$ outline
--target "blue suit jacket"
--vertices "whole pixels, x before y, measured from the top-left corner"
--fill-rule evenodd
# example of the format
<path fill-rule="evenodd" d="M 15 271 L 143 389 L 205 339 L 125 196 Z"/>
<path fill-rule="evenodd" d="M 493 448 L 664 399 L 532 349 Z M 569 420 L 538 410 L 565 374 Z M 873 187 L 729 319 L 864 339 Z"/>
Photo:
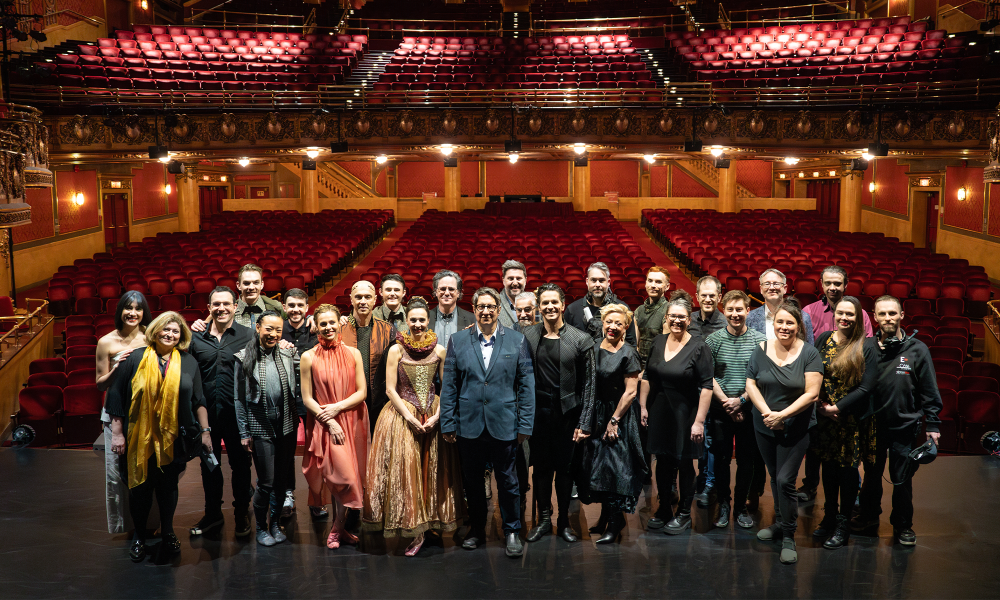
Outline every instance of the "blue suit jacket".
<path fill-rule="evenodd" d="M 766 335 L 766 304 L 749 312 L 746 318 L 746 323 L 748 327 Z M 809 314 L 802 312 L 803 323 L 803 327 L 807 343 L 814 344 L 814 337 L 811 319 Z"/>
<path fill-rule="evenodd" d="M 530 435 L 533 430 L 535 402 L 533 366 L 527 344 L 522 334 L 498 324 L 495 344 L 489 368 L 485 368 L 476 327 L 458 331 L 449 340 L 445 362 L 440 403 L 440 424 L 443 435 L 453 433 L 463 438 L 476 439 L 486 430 L 494 439 L 505 441 L 515 440 L 518 434 Z"/>

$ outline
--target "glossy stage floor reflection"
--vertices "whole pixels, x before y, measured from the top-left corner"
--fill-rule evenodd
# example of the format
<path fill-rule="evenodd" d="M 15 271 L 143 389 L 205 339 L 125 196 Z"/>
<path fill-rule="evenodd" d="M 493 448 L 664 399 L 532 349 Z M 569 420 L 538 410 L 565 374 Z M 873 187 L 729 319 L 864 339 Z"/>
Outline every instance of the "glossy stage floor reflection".
<path fill-rule="evenodd" d="M 305 503 L 306 487 L 299 474 L 297 515 L 287 523 L 290 542 L 268 549 L 234 540 L 230 492 L 226 489 L 226 524 L 218 536 L 191 539 L 186 530 L 202 515 L 203 495 L 198 469 L 190 467 L 182 479 L 175 526 L 182 543 L 182 554 L 168 565 L 132 564 L 127 557 L 125 535 L 108 535 L 103 497 L 104 457 L 91 451 L 2 449 L 0 461 L 0 598 L 572 598 L 997 598 L 1000 581 L 1000 460 L 987 457 L 944 457 L 920 469 L 915 481 L 917 547 L 908 549 L 892 545 L 888 516 L 891 494 L 887 482 L 880 538 L 853 536 L 849 546 L 835 551 L 825 550 L 809 535 L 823 514 L 820 506 L 802 508 L 798 531 L 799 563 L 788 567 L 778 562 L 778 545 L 756 541 L 755 530 L 705 530 L 709 511 L 695 510 L 695 531 L 675 537 L 643 531 L 656 490 L 649 488 L 620 545 L 596 546 L 586 530 L 598 517 L 599 507 L 573 504 L 572 526 L 584 535 L 580 543 L 568 544 L 552 536 L 526 546 L 525 555 L 519 560 L 506 559 L 499 541 L 495 514 L 489 544 L 471 553 L 460 548 L 458 536 L 428 544 L 415 559 L 402 556 L 405 545 L 385 544 L 379 535 L 365 537 L 363 549 L 348 547 L 333 552 L 324 546 L 329 521 L 311 523 Z M 769 492 L 762 499 L 764 524 L 772 522 Z"/>

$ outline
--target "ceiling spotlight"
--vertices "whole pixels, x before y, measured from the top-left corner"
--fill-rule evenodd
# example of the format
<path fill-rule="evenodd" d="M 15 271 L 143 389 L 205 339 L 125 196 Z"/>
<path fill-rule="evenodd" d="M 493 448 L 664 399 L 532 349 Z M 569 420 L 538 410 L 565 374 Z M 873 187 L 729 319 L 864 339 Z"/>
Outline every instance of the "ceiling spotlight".
<path fill-rule="evenodd" d="M 868 190 L 870 193 L 874 193 L 876 189 L 876 185 L 874 182 L 870 182 L 868 186 Z"/>
<path fill-rule="evenodd" d="M 870 155 L 877 157 L 881 157 L 888 156 L 889 150 L 889 145 L 883 142 L 874 142 L 868 146 L 867 150 Z"/>
<path fill-rule="evenodd" d="M 716 158 L 720 157 L 723 153 L 723 148 L 720 146 L 712 146 L 710 150 L 711 155 Z"/>
<path fill-rule="evenodd" d="M 387 159 L 386 155 L 383 154 L 376 157 L 376 163 L 381 165 L 386 163 L 388 159 Z"/>
<path fill-rule="evenodd" d="M 159 157 L 158 161 L 165 164 L 170 162 L 171 160 L 169 153 Z"/>
<path fill-rule="evenodd" d="M 871 155 L 867 150 L 862 153 L 861 158 L 866 161 L 871 161 L 873 157 L 872 153 Z"/>
<path fill-rule="evenodd" d="M 957 191 L 957 199 L 960 201 L 964 201 L 966 200 L 968 196 L 968 192 L 966 188 L 964 187 L 960 187 Z"/>
<path fill-rule="evenodd" d="M 656 159 L 655 155 L 651 154 L 645 154 L 643 158 L 647 163 L 652 164 L 656 161 Z"/>
<path fill-rule="evenodd" d="M 795 157 L 786 157 L 784 160 L 785 163 L 789 165 L 794 165 L 798 163 L 800 159 L 799 159 Z"/>
<path fill-rule="evenodd" d="M 319 154 L 319 150 L 315 148 L 309 148 L 306 153 L 308 157 L 312 160 L 315 160 L 318 156 Z"/>
<path fill-rule="evenodd" d="M 586 150 L 586 146 L 584 143 L 578 142 L 574 144 L 574 152 L 579 155 L 585 154 Z"/>
<path fill-rule="evenodd" d="M 451 154 L 453 150 L 453 146 L 450 144 L 441 144 L 440 149 L 441 153 L 447 156 L 451 155 Z"/>
<path fill-rule="evenodd" d="M 166 146 L 155 145 L 148 147 L 148 155 L 150 159 L 154 159 L 159 160 L 162 162 L 169 162 L 169 154 L 168 150 Z"/>
<path fill-rule="evenodd" d="M 238 164 L 242 167 L 247 167 L 250 163 L 250 159 L 246 157 L 243 157 L 238 160 Z"/>
<path fill-rule="evenodd" d="M 33 31 L 35 30 L 29 32 L 29 36 L 33 39 L 38 42 L 43 42 L 47 41 L 47 35 L 40 31 Z"/>
<path fill-rule="evenodd" d="M 513 164 L 517 162 L 519 158 L 517 153 L 511 152 L 508 156 L 509 162 Z"/>

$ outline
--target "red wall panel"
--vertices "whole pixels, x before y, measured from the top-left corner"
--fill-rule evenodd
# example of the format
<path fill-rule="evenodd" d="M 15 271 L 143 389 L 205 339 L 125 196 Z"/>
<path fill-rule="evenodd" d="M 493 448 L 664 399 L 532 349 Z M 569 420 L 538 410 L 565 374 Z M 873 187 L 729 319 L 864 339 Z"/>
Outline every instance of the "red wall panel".
<path fill-rule="evenodd" d="M 905 165 L 899 165 L 897 159 L 881 158 L 874 161 L 869 171 L 875 170 L 873 174 L 876 185 L 872 207 L 902 215 L 908 214 L 909 179 L 907 174 L 909 167 Z M 863 190 L 867 193 L 867 181 Z"/>
<path fill-rule="evenodd" d="M 59 234 L 65 234 L 99 226 L 99 203 L 97 185 L 97 174 L 95 170 L 89 171 L 61 171 L 56 173 L 56 194 L 59 223 Z M 80 191 L 84 196 L 84 204 L 79 207 L 72 198 Z"/>
<path fill-rule="evenodd" d="M 387 195 L 386 194 L 386 170 L 384 169 L 380 171 L 376 179 L 375 186 L 375 192 L 383 196 Z"/>
<path fill-rule="evenodd" d="M 670 196 L 669 183 L 669 166 L 652 166 L 650 169 L 650 195 L 654 197 L 666 197 Z"/>
<path fill-rule="evenodd" d="M 397 183 L 398 197 L 407 198 L 421 197 L 424 192 L 436 192 L 440 198 L 444 196 L 444 169 L 443 162 L 436 161 L 432 162 L 404 162 L 399 165 L 397 171 Z"/>
<path fill-rule="evenodd" d="M 158 162 L 147 162 L 142 169 L 133 170 L 132 193 L 132 220 L 139 220 L 166 215 L 167 210 L 164 200 L 164 186 L 169 181 L 171 188 L 172 200 L 170 204 L 170 213 L 176 213 L 176 201 L 177 187 L 172 175 L 170 180 L 165 180 L 165 168 L 163 164 Z"/>
<path fill-rule="evenodd" d="M 871 207 L 873 204 L 873 196 L 871 192 L 869 192 L 869 185 L 874 179 L 874 166 L 875 161 L 870 161 L 869 167 L 863 172 L 862 185 L 862 205 Z"/>
<path fill-rule="evenodd" d="M 371 161 L 343 161 L 335 163 L 339 166 L 350 173 L 366 185 L 370 186 L 372 181 L 371 172 Z"/>
<path fill-rule="evenodd" d="M 759 197 L 763 197 L 767 198 L 772 196 L 773 175 L 773 163 L 769 161 L 757 160 L 740 160 L 736 162 L 737 174 L 737 183 L 743 186 Z"/>
<path fill-rule="evenodd" d="M 512 164 L 507 161 L 492 161 L 486 163 L 486 195 L 536 195 L 562 197 L 569 197 L 569 161 L 524 161 Z"/>
<path fill-rule="evenodd" d="M 672 189 L 669 195 L 673 197 L 717 197 L 717 195 L 679 168 L 673 168 L 671 185 Z"/>
<path fill-rule="evenodd" d="M 591 196 L 601 196 L 608 192 L 617 192 L 620 197 L 635 197 L 639 195 L 639 168 L 638 161 L 589 161 L 591 185 Z"/>
<path fill-rule="evenodd" d="M 984 195 L 983 168 L 948 167 L 946 171 L 946 185 L 944 193 L 944 201 L 945 213 L 943 217 L 944 224 L 981 233 L 983 228 Z M 966 187 L 967 193 L 966 201 L 959 201 L 957 195 L 958 188 Z"/>
<path fill-rule="evenodd" d="M 991 183 L 989 189 L 990 194 L 989 211 L 989 215 L 987 234 L 994 236 L 1000 236 L 1000 184 L 995 183 Z"/>
<path fill-rule="evenodd" d="M 52 193 L 52 188 L 26 188 L 25 200 L 31 207 L 31 214 L 32 220 L 30 224 L 13 228 L 13 242 L 17 244 L 52 237 L 54 233 L 54 227 Z"/>
<path fill-rule="evenodd" d="M 461 194 L 466 196 L 473 197 L 480 192 L 479 179 L 479 167 L 480 163 L 477 161 L 463 162 L 460 165 Z"/>

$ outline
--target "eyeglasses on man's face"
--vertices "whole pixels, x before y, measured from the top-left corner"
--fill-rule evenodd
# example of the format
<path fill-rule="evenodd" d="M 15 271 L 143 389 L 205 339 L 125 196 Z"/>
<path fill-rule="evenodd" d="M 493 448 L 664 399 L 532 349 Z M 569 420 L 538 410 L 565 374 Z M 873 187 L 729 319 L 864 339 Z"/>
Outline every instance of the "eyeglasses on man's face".
<path fill-rule="evenodd" d="M 477 312 L 495 312 L 499 308 L 495 305 L 481 305 L 481 304 L 474 307 Z"/>
<path fill-rule="evenodd" d="M 761 284 L 761 288 L 773 288 L 778 289 L 785 286 L 785 283 L 781 282 L 765 282 Z"/>

